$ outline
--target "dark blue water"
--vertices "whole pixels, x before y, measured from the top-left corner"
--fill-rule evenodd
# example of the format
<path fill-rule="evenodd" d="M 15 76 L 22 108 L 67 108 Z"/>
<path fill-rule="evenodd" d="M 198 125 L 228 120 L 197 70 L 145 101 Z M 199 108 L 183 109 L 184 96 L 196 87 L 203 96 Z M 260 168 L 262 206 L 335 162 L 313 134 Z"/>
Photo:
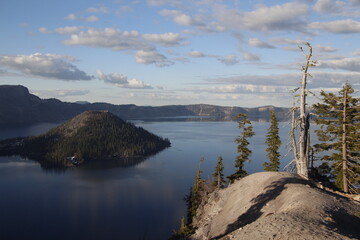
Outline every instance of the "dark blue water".
<path fill-rule="evenodd" d="M 201 156 L 206 159 L 202 166 L 204 178 L 211 176 L 219 155 L 223 156 L 225 168 L 224 173 L 229 176 L 232 172 L 236 153 L 235 137 L 240 133 L 235 122 L 146 122 L 137 124 L 154 133 L 169 139 L 173 146 L 145 160 L 126 164 L 112 163 L 58 171 L 43 169 L 37 162 L 17 157 L 0 157 L 0 239 L 148 239 L 167 239 L 180 224 L 180 218 L 186 214 L 186 208 L 183 198 L 192 184 Z M 252 122 L 256 136 L 251 139 L 252 161 L 246 165 L 246 170 L 251 173 L 263 170 L 262 164 L 265 160 L 265 137 L 269 123 Z M 57 124 L 39 124 L 25 127 L 0 127 L 0 139 L 19 136 L 35 135 L 44 132 Z M 282 155 L 287 153 L 286 146 L 289 127 L 288 123 L 280 123 L 280 134 L 284 144 L 281 150 Z M 282 160 L 282 167 L 291 160 L 290 154 Z"/>

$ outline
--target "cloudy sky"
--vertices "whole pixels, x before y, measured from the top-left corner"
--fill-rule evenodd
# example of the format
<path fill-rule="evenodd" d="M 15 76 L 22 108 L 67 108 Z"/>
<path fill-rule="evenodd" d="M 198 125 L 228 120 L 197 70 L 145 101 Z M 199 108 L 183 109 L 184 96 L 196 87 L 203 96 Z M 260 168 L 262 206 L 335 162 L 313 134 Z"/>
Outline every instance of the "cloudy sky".
<path fill-rule="evenodd" d="M 33 93 L 43 98 L 55 97 L 65 101 L 107 102 L 117 104 L 158 105 L 203 103 L 230 106 L 256 107 L 266 105 L 291 106 L 291 90 L 299 85 L 304 57 L 298 46 L 302 46 L 304 51 L 308 50 L 304 43 L 311 43 L 317 66 L 310 70 L 312 77 L 308 86 L 315 94 L 321 89 L 334 92 L 347 80 L 359 91 L 360 81 L 360 0 L 304 0 L 300 1 L 244 0 L 107 0 L 100 1 L 45 0 L 2 0 L 0 10 L 0 84 L 24 85 Z"/>

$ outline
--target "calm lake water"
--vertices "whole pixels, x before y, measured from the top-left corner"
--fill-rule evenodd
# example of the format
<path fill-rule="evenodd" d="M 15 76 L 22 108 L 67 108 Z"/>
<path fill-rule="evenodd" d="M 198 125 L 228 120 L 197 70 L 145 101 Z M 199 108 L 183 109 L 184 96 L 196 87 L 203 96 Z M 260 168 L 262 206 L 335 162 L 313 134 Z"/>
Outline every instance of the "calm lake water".
<path fill-rule="evenodd" d="M 232 174 L 236 152 L 235 137 L 240 133 L 236 122 L 166 122 L 140 122 L 135 124 L 172 141 L 171 147 L 143 161 L 129 162 L 127 164 L 111 163 L 57 171 L 43 169 L 37 162 L 17 157 L 0 157 L 0 239 L 99 239 L 152 239 L 156 240 L 167 239 L 179 226 L 181 217 L 186 215 L 186 207 L 183 198 L 191 186 L 201 157 L 205 157 L 205 161 L 201 166 L 204 178 L 211 176 L 219 155 L 223 156 L 225 168 L 224 175 Z M 263 170 L 262 164 L 266 159 L 265 146 L 265 137 L 269 123 L 252 122 L 256 134 L 250 141 L 253 152 L 250 163 L 246 163 L 246 170 L 251 173 Z M 12 137 L 34 135 L 45 132 L 57 124 L 44 123 L 25 127 L 0 127 L 0 139 Z M 289 123 L 280 123 L 280 134 L 283 145 L 281 152 L 284 156 L 288 151 L 286 146 L 289 128 Z M 289 153 L 282 161 L 282 167 L 292 159 Z"/>

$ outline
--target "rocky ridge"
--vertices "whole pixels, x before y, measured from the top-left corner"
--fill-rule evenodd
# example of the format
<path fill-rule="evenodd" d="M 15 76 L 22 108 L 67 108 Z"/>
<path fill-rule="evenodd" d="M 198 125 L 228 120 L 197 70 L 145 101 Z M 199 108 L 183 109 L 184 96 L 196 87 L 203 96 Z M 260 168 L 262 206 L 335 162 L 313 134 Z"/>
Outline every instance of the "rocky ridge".
<path fill-rule="evenodd" d="M 97 103 L 79 102 L 75 103 L 63 102 L 57 99 L 41 99 L 37 96 L 30 93 L 26 87 L 19 85 L 0 85 L 0 124 L 28 124 L 42 122 L 57 122 L 69 119 L 85 111 L 99 111 L 106 110 L 125 120 L 159 120 L 163 119 L 167 121 L 171 118 L 186 117 L 181 120 L 228 121 L 235 120 L 235 116 L 241 113 L 247 113 L 250 120 L 261 121 L 268 121 L 271 109 L 275 110 L 279 121 L 283 121 L 287 119 L 289 109 L 271 106 L 267 106 L 255 108 L 231 107 L 219 106 L 204 104 L 183 105 L 151 106 L 138 106 L 131 104 L 117 105 L 105 103 Z"/>
<path fill-rule="evenodd" d="M 265 239 L 292 239 L 296 240 L 315 239 L 360 239 L 360 207 L 359 203 L 344 197 L 318 188 L 309 181 L 295 174 L 287 173 L 263 172 L 250 175 L 238 181 L 226 188 L 211 194 L 206 204 L 201 206 L 193 224 L 197 229 L 190 239 L 198 240 L 213 239 L 223 240 L 238 239 L 250 240 Z"/>

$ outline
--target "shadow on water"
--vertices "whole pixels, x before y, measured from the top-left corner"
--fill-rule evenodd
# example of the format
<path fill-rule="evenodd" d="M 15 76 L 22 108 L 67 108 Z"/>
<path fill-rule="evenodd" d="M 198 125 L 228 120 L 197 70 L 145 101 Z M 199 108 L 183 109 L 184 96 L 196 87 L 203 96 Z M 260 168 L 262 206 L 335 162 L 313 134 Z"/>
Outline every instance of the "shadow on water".
<path fill-rule="evenodd" d="M 51 173 L 60 174 L 65 172 L 69 170 L 77 168 L 77 169 L 92 170 L 101 170 L 117 168 L 126 168 L 135 167 L 150 157 L 130 157 L 105 159 L 100 159 L 89 161 L 81 165 L 75 166 L 65 166 L 61 164 L 57 163 L 53 163 L 48 161 L 37 159 L 33 157 L 30 157 L 22 155 L 3 155 L 1 156 L 15 157 L 19 157 L 26 160 L 36 162 L 39 164 L 42 170 L 47 173 Z"/>
<path fill-rule="evenodd" d="M 310 184 L 307 180 L 299 178 L 283 178 L 274 182 L 270 185 L 264 189 L 266 191 L 261 194 L 257 196 L 250 201 L 253 205 L 243 214 L 239 216 L 237 220 L 233 223 L 228 225 L 225 233 L 220 236 L 215 237 L 215 239 L 220 238 L 242 227 L 255 221 L 260 218 L 263 213 L 261 211 L 264 206 L 269 202 L 275 199 L 280 195 L 282 191 L 286 189 L 286 184 Z"/>
<path fill-rule="evenodd" d="M 104 169 L 119 168 L 123 168 L 134 167 L 139 164 L 143 162 L 148 158 L 146 157 L 128 157 L 126 158 L 108 159 L 93 161 L 91 161 L 81 166 L 80 167 L 84 169 Z"/>
<path fill-rule="evenodd" d="M 28 159 L 39 163 L 43 171 L 49 173 L 63 173 L 68 170 L 78 168 L 78 169 L 93 170 L 101 170 L 117 168 L 125 168 L 134 167 L 143 162 L 148 158 L 146 157 L 128 157 L 124 158 L 108 159 L 103 159 L 93 160 L 78 166 L 64 166 L 59 164 L 38 160 L 32 159 Z"/>

